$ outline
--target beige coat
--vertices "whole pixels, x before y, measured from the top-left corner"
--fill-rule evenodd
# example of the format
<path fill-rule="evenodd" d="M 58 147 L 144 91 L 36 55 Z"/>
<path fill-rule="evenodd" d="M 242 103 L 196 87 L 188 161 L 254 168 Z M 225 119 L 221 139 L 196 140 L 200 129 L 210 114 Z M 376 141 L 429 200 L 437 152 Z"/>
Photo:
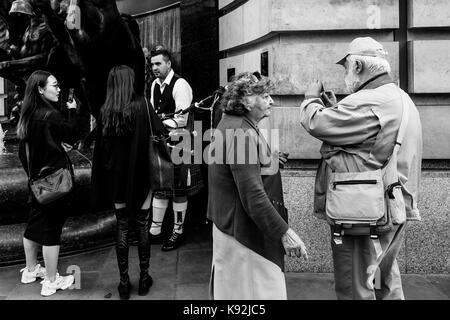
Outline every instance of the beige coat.
<path fill-rule="evenodd" d="M 326 191 L 331 172 L 356 172 L 373 170 L 381 168 L 392 154 L 402 117 L 402 102 L 399 89 L 387 74 L 377 78 L 355 93 L 347 97 L 331 108 L 326 108 L 320 99 L 307 99 L 301 104 L 300 109 L 301 124 L 310 134 L 323 142 L 321 152 L 323 159 L 316 176 L 314 209 L 317 217 L 325 220 Z M 398 172 L 406 207 L 407 220 L 421 220 L 417 204 L 421 171 L 422 149 L 422 130 L 419 114 L 412 100 L 403 92 L 407 104 L 410 110 L 410 114 L 403 143 L 399 151 L 397 159 Z"/>

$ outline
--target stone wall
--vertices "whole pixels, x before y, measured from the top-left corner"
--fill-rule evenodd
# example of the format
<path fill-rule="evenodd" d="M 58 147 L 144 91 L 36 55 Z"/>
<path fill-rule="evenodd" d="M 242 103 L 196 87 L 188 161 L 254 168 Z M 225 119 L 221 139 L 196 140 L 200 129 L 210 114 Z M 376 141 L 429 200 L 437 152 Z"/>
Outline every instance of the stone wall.
<path fill-rule="evenodd" d="M 332 268 L 329 227 L 312 216 L 313 190 L 315 172 L 301 165 L 319 159 L 320 142 L 306 133 L 299 123 L 298 106 L 302 100 L 309 80 L 316 78 L 323 79 L 326 89 L 334 90 L 341 99 L 345 94 L 342 68 L 334 63 L 342 57 L 349 42 L 358 36 L 370 36 L 383 43 L 388 51 L 393 76 L 399 85 L 411 95 L 419 110 L 422 122 L 424 142 L 424 165 L 419 206 L 423 220 L 410 224 L 399 261 L 403 273 L 450 273 L 450 169 L 450 58 L 450 0 L 255 0 L 241 1 L 219 0 L 219 8 L 222 14 L 219 19 L 220 75 L 221 86 L 226 84 L 230 74 L 256 70 L 267 73 L 278 84 L 272 95 L 275 102 L 271 119 L 262 125 L 280 129 L 280 149 L 290 153 L 290 170 L 283 171 L 284 191 L 292 225 L 305 241 L 310 253 L 310 260 L 306 262 L 293 259 L 287 259 L 287 270 L 301 272 L 331 272 Z M 268 55 L 267 70 L 262 69 L 262 52 Z"/>
<path fill-rule="evenodd" d="M 421 111 L 425 142 L 424 159 L 450 159 L 450 128 L 447 124 L 450 119 L 450 60 L 448 56 L 450 49 L 450 2 L 442 0 L 317 0 L 267 0 L 227 1 L 219 0 L 219 7 L 224 13 L 219 20 L 219 47 L 221 51 L 220 70 L 220 85 L 225 85 L 233 68 L 235 74 L 244 71 L 261 71 L 261 53 L 268 52 L 267 74 L 276 81 L 277 87 L 273 93 L 276 103 L 272 125 L 283 124 L 282 133 L 283 139 L 292 143 L 282 144 L 295 159 L 318 158 L 317 143 L 308 138 L 299 126 L 295 108 L 302 101 L 309 79 L 318 78 L 323 79 L 326 89 L 333 90 L 342 97 L 345 93 L 342 67 L 334 63 L 342 57 L 349 42 L 357 36 L 371 36 L 384 44 L 389 53 L 389 60 L 392 66 L 394 79 L 410 93 Z"/>

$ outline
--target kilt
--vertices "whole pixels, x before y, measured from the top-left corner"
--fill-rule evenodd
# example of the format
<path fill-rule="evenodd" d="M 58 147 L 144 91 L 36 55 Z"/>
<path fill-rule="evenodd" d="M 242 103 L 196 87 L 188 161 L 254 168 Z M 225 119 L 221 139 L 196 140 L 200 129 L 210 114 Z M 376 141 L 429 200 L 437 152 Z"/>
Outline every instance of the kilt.
<path fill-rule="evenodd" d="M 198 193 L 204 186 L 200 165 L 196 164 L 182 164 L 178 165 L 174 165 L 174 190 L 155 191 L 154 195 L 158 197 L 165 198 L 182 197 L 184 196 L 189 197 L 194 195 Z"/>

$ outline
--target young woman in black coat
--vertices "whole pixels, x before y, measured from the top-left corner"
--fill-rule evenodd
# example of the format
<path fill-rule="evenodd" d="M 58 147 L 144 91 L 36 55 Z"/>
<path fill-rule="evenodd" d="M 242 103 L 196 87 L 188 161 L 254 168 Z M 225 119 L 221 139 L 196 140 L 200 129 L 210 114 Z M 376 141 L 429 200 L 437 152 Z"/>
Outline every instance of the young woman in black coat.
<path fill-rule="evenodd" d="M 75 101 L 66 103 L 69 111 L 71 122 L 65 121 L 62 115 L 53 105 L 59 101 L 60 88 L 56 78 L 48 72 L 37 70 L 28 79 L 18 127 L 18 135 L 20 139 L 19 150 L 19 157 L 24 168 L 30 178 L 37 179 L 42 168 L 49 167 L 56 169 L 65 168 L 72 170 L 70 161 L 62 145 L 63 142 L 71 144 L 77 141 L 78 130 L 76 110 L 77 106 Z M 30 207 L 30 215 L 23 239 L 26 261 L 26 266 L 22 271 L 22 283 L 32 283 L 38 278 L 43 278 L 41 294 L 47 296 L 54 294 L 56 290 L 68 288 L 73 283 L 74 279 L 73 275 L 65 276 L 58 276 L 57 270 L 61 233 L 66 217 L 60 205 L 67 199 L 62 198 L 46 205 L 39 204 L 30 191 L 29 203 Z M 37 263 L 37 253 L 41 245 L 45 265 L 45 269 Z M 29 162 L 26 150 L 27 144 L 29 151 Z"/>
<path fill-rule="evenodd" d="M 101 138 L 96 142 L 97 154 L 94 166 L 93 178 L 95 181 L 94 188 L 103 188 L 103 192 L 106 191 L 109 201 L 114 207 L 117 220 L 117 239 L 116 252 L 120 275 L 119 294 L 121 299 L 129 299 L 131 286 L 128 271 L 129 235 L 130 225 L 135 225 L 138 245 L 139 262 L 140 266 L 139 295 L 146 295 L 153 282 L 148 272 L 150 255 L 149 226 L 151 197 L 149 173 L 149 143 L 150 131 L 148 110 L 144 98 L 135 91 L 135 76 L 133 70 L 127 66 L 117 66 L 112 68 L 108 76 L 106 100 L 100 111 L 100 121 L 98 121 L 98 130 L 101 130 Z"/>

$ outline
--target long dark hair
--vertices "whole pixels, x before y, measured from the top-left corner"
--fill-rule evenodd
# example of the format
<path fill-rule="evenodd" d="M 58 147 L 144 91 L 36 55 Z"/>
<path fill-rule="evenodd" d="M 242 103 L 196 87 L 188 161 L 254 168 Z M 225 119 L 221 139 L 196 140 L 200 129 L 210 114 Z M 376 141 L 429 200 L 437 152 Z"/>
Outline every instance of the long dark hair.
<path fill-rule="evenodd" d="M 39 92 L 38 87 L 43 88 L 46 86 L 48 78 L 53 75 L 49 72 L 41 70 L 37 70 L 31 74 L 27 81 L 24 95 L 24 99 L 21 108 L 21 114 L 20 119 L 18 124 L 17 135 L 19 139 L 23 139 L 27 138 L 28 129 L 29 123 L 32 117 L 40 105 L 46 105 L 51 107 L 51 105 Z"/>
<path fill-rule="evenodd" d="M 132 120 L 133 111 L 136 99 L 135 88 L 135 76 L 134 72 L 130 67 L 123 65 L 113 67 L 110 71 L 107 82 L 107 90 L 105 102 L 101 108 L 101 119 L 103 127 L 102 132 L 104 136 L 123 136 L 127 135 L 131 132 L 133 118 Z"/>

